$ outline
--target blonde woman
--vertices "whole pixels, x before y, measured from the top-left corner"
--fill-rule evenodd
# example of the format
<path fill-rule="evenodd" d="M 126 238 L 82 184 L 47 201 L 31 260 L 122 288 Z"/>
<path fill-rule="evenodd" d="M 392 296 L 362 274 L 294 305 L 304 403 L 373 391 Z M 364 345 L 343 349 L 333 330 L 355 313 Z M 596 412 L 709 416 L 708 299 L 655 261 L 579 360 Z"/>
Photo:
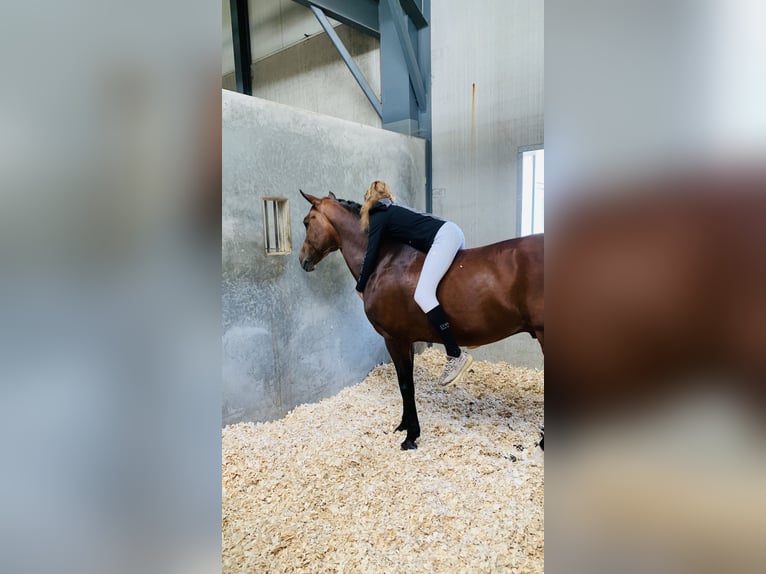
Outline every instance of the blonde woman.
<path fill-rule="evenodd" d="M 361 299 L 369 278 L 376 265 L 383 237 L 409 245 L 427 254 L 414 295 L 415 302 L 423 311 L 439 333 L 448 356 L 444 370 L 439 380 L 440 385 L 449 384 L 471 365 L 472 357 L 461 349 L 456 343 L 446 316 L 436 297 L 436 291 L 439 283 L 451 265 L 458 251 L 464 247 L 464 235 L 461 229 L 454 223 L 398 205 L 388 185 L 382 181 L 374 181 L 367 190 L 361 210 L 361 228 L 368 233 L 368 246 L 356 288 Z"/>

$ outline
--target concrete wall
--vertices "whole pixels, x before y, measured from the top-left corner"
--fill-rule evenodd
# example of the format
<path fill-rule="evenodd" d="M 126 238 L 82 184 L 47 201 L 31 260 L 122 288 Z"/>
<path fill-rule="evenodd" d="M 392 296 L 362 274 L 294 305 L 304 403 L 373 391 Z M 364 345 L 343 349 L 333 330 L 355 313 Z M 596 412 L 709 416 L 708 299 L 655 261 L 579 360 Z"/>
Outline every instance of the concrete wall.
<path fill-rule="evenodd" d="M 254 62 L 252 66 L 254 96 L 339 118 L 377 127 L 381 127 L 381 121 L 326 34 L 322 32 L 266 58 Z M 380 97 L 380 65 L 379 40 L 359 32 L 345 25 L 337 25 L 336 31 L 375 93 Z M 235 77 L 233 73 L 223 75 L 223 89 L 235 90 Z"/>
<path fill-rule="evenodd" d="M 457 222 L 464 230 L 468 247 L 486 244 L 518 235 L 517 221 L 518 183 L 517 160 L 520 147 L 543 143 L 544 115 L 543 0 L 485 0 L 477 7 L 461 0 L 444 0 L 431 3 L 433 170 L 434 212 Z M 536 342 L 524 333 L 476 351 L 475 357 L 491 360 L 504 360 L 521 365 L 542 367 L 542 355 Z"/>
<path fill-rule="evenodd" d="M 296 109 L 223 90 L 222 160 L 223 168 L 222 265 L 223 352 L 223 423 L 270 420 L 280 417 L 298 404 L 317 401 L 361 380 L 375 364 L 389 360 L 381 337 L 370 327 L 354 290 L 354 281 L 339 252 L 331 254 L 311 273 L 303 272 L 298 263 L 298 252 L 304 238 L 302 220 L 310 206 L 299 194 L 298 189 L 323 197 L 330 189 L 339 197 L 360 201 L 371 180 L 387 179 L 405 202 L 424 208 L 421 195 L 425 180 L 425 145 L 423 140 Z M 287 256 L 265 255 L 262 202 L 262 196 L 288 197 L 293 251 Z M 418 190 L 418 199 L 411 190 Z"/>

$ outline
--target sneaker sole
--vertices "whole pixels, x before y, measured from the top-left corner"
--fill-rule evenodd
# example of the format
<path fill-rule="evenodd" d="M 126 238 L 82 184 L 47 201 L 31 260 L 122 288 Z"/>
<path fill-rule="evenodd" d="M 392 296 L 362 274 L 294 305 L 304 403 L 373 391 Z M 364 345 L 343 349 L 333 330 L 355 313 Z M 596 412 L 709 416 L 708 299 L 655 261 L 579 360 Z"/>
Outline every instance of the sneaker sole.
<path fill-rule="evenodd" d="M 451 381 L 442 385 L 444 387 L 448 387 L 453 385 L 461 381 L 468 369 L 471 365 L 473 361 L 472 355 L 468 355 L 468 359 L 463 367 L 456 377 Z"/>

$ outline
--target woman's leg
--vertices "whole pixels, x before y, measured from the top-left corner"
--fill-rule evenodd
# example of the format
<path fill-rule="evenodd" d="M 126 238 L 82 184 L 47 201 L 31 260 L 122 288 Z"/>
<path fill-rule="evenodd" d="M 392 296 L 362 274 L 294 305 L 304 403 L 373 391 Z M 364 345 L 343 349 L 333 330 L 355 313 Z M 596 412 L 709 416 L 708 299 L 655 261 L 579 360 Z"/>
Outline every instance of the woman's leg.
<path fill-rule="evenodd" d="M 451 357 L 458 357 L 461 353 L 452 333 L 448 320 L 436 297 L 436 291 L 439 283 L 451 265 L 458 250 L 464 246 L 464 235 L 458 226 L 448 221 L 440 229 L 435 238 L 432 246 L 427 255 L 419 278 L 414 297 L 417 304 L 426 314 L 432 324 L 437 328 L 447 353 Z"/>
<path fill-rule="evenodd" d="M 425 314 L 440 304 L 435 295 L 439 283 L 451 265 L 457 253 L 464 245 L 464 234 L 457 225 L 451 222 L 446 222 L 438 231 L 431 248 L 427 254 L 425 260 L 414 295 L 415 301 Z"/>

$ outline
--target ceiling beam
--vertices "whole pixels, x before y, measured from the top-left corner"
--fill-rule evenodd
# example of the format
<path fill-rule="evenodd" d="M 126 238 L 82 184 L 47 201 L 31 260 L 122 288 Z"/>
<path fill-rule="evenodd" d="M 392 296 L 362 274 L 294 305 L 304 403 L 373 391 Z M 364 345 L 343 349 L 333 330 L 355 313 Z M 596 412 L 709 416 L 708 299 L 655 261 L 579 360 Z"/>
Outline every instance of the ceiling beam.
<path fill-rule="evenodd" d="M 429 25 L 423 13 L 422 0 L 400 0 L 400 4 L 415 26 L 418 30 Z"/>
<path fill-rule="evenodd" d="M 364 33 L 379 37 L 380 33 L 378 19 L 378 2 L 374 0 L 292 0 L 309 8 L 314 6 L 320 9 L 328 16 L 332 18 L 357 29 Z"/>

